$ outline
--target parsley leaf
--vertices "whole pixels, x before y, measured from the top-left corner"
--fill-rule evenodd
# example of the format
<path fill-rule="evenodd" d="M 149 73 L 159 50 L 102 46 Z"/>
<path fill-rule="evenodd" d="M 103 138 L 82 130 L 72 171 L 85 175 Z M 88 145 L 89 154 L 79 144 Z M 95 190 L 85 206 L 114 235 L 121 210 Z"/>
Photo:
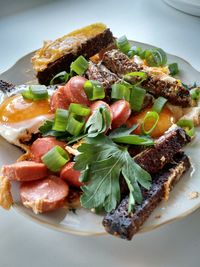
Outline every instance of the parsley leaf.
<path fill-rule="evenodd" d="M 129 211 L 131 211 L 135 203 L 141 203 L 142 199 L 141 191 L 139 185 L 149 189 L 151 184 L 151 176 L 138 165 L 134 161 L 129 154 L 126 147 L 119 146 L 106 136 L 102 135 L 91 138 L 86 138 L 84 143 L 78 148 L 80 154 L 75 157 L 75 163 L 74 168 L 82 173 L 80 180 L 83 180 L 83 176 L 87 175 L 87 184 L 82 187 L 83 193 L 81 197 L 81 202 L 82 206 L 89 209 L 94 208 L 103 207 L 108 212 L 115 208 L 120 200 L 120 190 L 119 179 L 121 174 L 123 175 L 128 186 L 130 194 L 129 195 Z"/>
<path fill-rule="evenodd" d="M 46 137 L 47 136 L 52 136 L 59 140 L 65 141 L 69 139 L 70 139 L 70 137 L 69 133 L 65 132 L 61 132 L 53 130 L 52 131 L 53 124 L 54 126 L 54 121 L 52 120 L 47 120 L 47 122 L 46 120 L 42 126 L 40 126 L 39 130 L 42 135 L 42 136 Z"/>
<path fill-rule="evenodd" d="M 153 145 L 154 143 L 154 142 L 150 137 L 146 136 L 141 136 L 133 134 L 131 134 L 138 126 L 138 124 L 136 124 L 131 127 L 132 128 L 128 128 L 122 127 L 117 129 L 110 133 L 109 137 L 115 142 L 118 143 L 128 144 L 137 145 L 147 145 L 145 146 Z"/>
<path fill-rule="evenodd" d="M 103 106 L 101 107 L 95 111 L 94 112 L 89 118 L 85 126 L 85 132 L 89 133 L 88 134 L 88 137 L 95 137 L 99 134 L 105 132 L 111 125 L 111 119 L 109 111 Z"/>

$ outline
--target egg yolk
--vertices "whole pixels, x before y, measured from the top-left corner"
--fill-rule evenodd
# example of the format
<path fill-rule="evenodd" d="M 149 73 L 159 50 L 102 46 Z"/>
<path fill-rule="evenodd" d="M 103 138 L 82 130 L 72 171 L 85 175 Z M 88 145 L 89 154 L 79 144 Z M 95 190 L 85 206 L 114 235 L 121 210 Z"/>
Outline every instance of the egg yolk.
<path fill-rule="evenodd" d="M 51 113 L 50 108 L 49 100 L 33 101 L 28 100 L 24 99 L 22 95 L 16 95 L 6 99 L 0 106 L 0 122 L 4 122 L 13 123 L 19 122 L 27 120 L 43 115 L 49 114 Z"/>
<path fill-rule="evenodd" d="M 174 122 L 175 124 L 175 119 L 171 111 L 166 107 L 164 107 L 160 113 L 158 122 L 155 128 L 151 133 L 150 136 L 154 138 L 160 137 L 166 131 L 171 127 Z M 152 108 L 147 108 L 140 113 L 136 115 L 134 115 L 128 120 L 127 125 L 129 127 L 130 127 L 134 124 L 139 124 L 139 125 L 135 131 L 132 133 L 138 134 L 142 134 L 142 129 L 141 125 L 147 112 L 152 110 L 150 109 Z M 145 122 L 145 128 L 146 130 L 151 129 L 155 121 L 153 120 L 147 120 L 149 121 Z"/>

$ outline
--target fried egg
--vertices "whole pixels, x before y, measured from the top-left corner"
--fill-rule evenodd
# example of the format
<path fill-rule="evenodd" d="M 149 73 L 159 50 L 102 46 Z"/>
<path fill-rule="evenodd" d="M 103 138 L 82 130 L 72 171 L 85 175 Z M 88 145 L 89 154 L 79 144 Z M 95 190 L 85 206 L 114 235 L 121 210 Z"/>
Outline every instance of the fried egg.
<path fill-rule="evenodd" d="M 4 90 L 0 91 L 0 135 L 9 142 L 13 144 L 23 148 L 26 143 L 31 140 L 33 134 L 37 134 L 39 127 L 43 124 L 45 120 L 52 119 L 54 116 L 50 109 L 50 101 L 49 99 L 37 101 L 33 101 L 24 99 L 21 93 L 25 88 L 25 86 L 12 87 L 8 92 Z M 48 90 L 49 95 L 53 94 L 54 87 L 50 87 Z"/>

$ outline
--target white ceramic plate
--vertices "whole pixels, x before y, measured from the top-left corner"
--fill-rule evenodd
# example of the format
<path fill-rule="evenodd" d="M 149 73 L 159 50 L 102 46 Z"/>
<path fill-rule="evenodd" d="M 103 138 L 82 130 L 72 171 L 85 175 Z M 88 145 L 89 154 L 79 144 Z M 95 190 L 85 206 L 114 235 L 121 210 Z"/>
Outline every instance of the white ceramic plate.
<path fill-rule="evenodd" d="M 200 142 L 200 130 L 196 138 L 185 150 L 187 154 L 191 157 L 192 166 L 191 170 L 187 172 L 171 193 L 169 201 L 160 203 L 143 226 L 140 232 L 148 231 L 167 223 L 181 218 L 195 211 L 200 205 L 200 198 L 189 199 L 189 194 L 192 192 L 200 192 Z M 16 183 L 12 189 L 14 197 L 15 203 L 13 206 L 18 212 L 30 219 L 45 226 L 64 232 L 80 235 L 101 235 L 106 233 L 102 225 L 102 216 L 93 214 L 87 210 L 83 209 L 77 210 L 76 215 L 72 212 L 67 213 L 65 209 L 61 209 L 51 213 L 43 215 L 36 215 L 30 210 L 22 206 L 20 202 L 17 185 Z M 31 53 L 20 59 L 20 60 L 11 68 L 0 76 L 0 78 L 17 84 L 28 83 L 32 83 L 36 82 L 30 63 L 30 58 L 33 53 Z M 179 64 L 181 73 L 180 77 L 182 81 L 188 84 L 192 83 L 195 81 L 200 81 L 200 73 L 196 70 L 186 61 L 178 57 L 172 55 L 168 55 L 169 62 L 176 62 Z M 4 140 L 0 138 L 0 165 L 11 163 L 17 159 L 21 153 L 19 149 L 11 145 Z M 135 42 L 132 44 L 146 48 L 152 48 L 153 46 L 141 43 Z"/>
<path fill-rule="evenodd" d="M 200 16 L 200 0 L 164 0 L 166 3 L 175 8 L 185 13 L 190 14 L 196 16 Z"/>

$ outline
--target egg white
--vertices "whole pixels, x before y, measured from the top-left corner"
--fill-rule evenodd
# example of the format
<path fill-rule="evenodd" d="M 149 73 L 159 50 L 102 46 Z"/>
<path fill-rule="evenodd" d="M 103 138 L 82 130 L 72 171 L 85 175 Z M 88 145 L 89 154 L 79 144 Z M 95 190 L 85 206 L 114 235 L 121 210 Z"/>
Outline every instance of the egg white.
<path fill-rule="evenodd" d="M 20 147 L 23 147 L 23 142 L 29 141 L 31 139 L 32 135 L 38 133 L 39 130 L 38 130 L 40 126 L 44 124 L 45 121 L 53 118 L 55 116 L 52 114 L 45 114 L 30 119 L 14 123 L 0 122 L 0 135 L 10 143 L 11 143 Z M 0 104 L 7 98 L 20 93 L 27 88 L 27 85 L 21 85 L 13 88 L 9 91 L 0 91 Z M 47 88 L 49 96 L 51 96 L 56 88 L 53 86 L 47 87 Z"/>
<path fill-rule="evenodd" d="M 41 125 L 43 125 L 44 121 L 54 118 L 53 117 L 52 113 L 51 115 L 43 115 L 27 120 L 22 121 L 17 123 L 0 123 L 0 135 L 10 143 L 20 146 L 25 142 L 30 140 L 32 136 L 32 134 L 34 134 L 38 133 L 38 130 Z"/>

